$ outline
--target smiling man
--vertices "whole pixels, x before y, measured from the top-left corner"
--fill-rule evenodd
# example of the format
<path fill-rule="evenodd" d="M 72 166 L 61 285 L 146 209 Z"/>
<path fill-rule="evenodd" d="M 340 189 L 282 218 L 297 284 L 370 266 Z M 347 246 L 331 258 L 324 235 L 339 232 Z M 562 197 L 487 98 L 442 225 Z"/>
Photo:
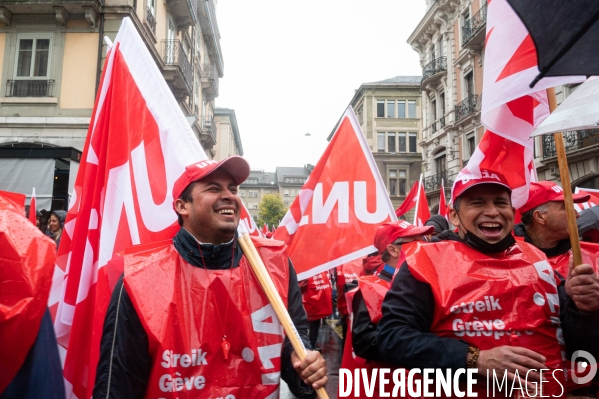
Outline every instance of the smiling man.
<path fill-rule="evenodd" d="M 567 283 L 554 274 L 544 254 L 529 243 L 515 241 L 512 235 L 515 211 L 511 204 L 511 190 L 505 178 L 498 172 L 483 169 L 479 178 L 455 181 L 452 193 L 451 223 L 458 228 L 458 233 L 446 232 L 440 235 L 441 242 L 426 244 L 415 243 L 395 278 L 383 304 L 383 315 L 376 330 L 379 351 L 386 361 L 405 368 L 431 368 L 452 369 L 476 368 L 480 375 L 475 389 L 480 397 L 486 397 L 485 376 L 494 370 L 502 378 L 506 374 L 509 381 L 516 379 L 516 371 L 527 378 L 528 395 L 533 395 L 536 383 L 540 381 L 539 369 L 559 370 L 550 378 L 543 377 L 543 394 L 559 396 L 562 392 L 560 384 L 565 385 L 563 350 L 587 350 L 597 356 L 597 339 L 587 332 L 596 330 L 599 314 L 582 312 L 577 307 L 581 302 L 567 294 L 565 286 L 574 287 L 577 293 L 594 291 L 594 284 L 583 276 L 569 276 Z M 561 339 L 563 328 L 566 348 Z"/>
<path fill-rule="evenodd" d="M 256 398 L 277 397 L 280 376 L 286 381 L 292 393 L 301 398 L 315 398 L 315 390 L 328 382 L 325 361 L 318 352 L 310 350 L 304 360 L 300 361 L 286 338 L 273 310 L 261 288 L 237 242 L 237 230 L 242 204 L 236 189 L 249 175 L 249 166 L 243 158 L 234 156 L 219 162 L 207 160 L 188 166 L 173 187 L 174 208 L 181 228 L 172 241 L 129 248 L 123 257 L 116 260 L 124 263 L 124 274 L 115 287 L 105 321 L 94 394 L 98 398 Z M 272 240 L 256 240 L 255 244 L 275 284 L 306 347 L 311 350 L 307 335 L 306 317 L 296 276 L 283 243 Z"/>

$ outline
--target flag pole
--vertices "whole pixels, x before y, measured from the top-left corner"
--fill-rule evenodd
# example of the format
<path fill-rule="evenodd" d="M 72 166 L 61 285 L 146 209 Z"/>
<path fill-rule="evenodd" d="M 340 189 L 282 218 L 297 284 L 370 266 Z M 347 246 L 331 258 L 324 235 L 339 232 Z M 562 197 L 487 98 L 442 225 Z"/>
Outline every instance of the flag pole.
<path fill-rule="evenodd" d="M 249 262 L 259 282 L 274 310 L 299 359 L 303 361 L 307 354 L 306 350 L 294 324 L 274 284 L 248 233 L 244 232 L 238 240 L 242 250 Z M 328 395 L 323 386 L 315 390 L 321 399 L 329 399 Z"/>
<path fill-rule="evenodd" d="M 564 197 L 565 206 L 571 245 L 573 256 L 574 266 L 582 265 L 582 260 L 578 228 L 576 220 L 576 212 L 574 208 L 569 171 L 563 138 L 563 135 L 560 131 L 553 134 L 560 175 Z M 557 102 L 555 93 L 555 89 L 552 87 L 547 89 L 547 95 L 550 112 L 553 112 L 557 107 Z"/>
<path fill-rule="evenodd" d="M 413 226 L 417 226 L 417 219 L 419 207 L 420 193 L 422 182 L 422 172 L 420 175 L 418 188 L 417 195 L 417 199 L 415 209 Z"/>

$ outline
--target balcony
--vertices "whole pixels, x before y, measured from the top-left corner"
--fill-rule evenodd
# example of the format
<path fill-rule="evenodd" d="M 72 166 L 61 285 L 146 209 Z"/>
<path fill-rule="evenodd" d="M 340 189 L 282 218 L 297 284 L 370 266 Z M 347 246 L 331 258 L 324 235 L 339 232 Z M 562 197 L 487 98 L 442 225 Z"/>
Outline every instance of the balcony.
<path fill-rule="evenodd" d="M 218 97 L 219 91 L 219 77 L 216 69 L 214 65 L 208 64 L 204 64 L 202 67 L 201 85 L 207 98 L 207 101 L 210 101 L 216 97 Z"/>
<path fill-rule="evenodd" d="M 465 21 L 464 25 L 462 28 L 462 47 L 477 46 L 481 46 L 485 39 L 485 31 L 487 12 L 487 4 L 485 3 L 478 12 L 469 19 Z"/>
<path fill-rule="evenodd" d="M 175 96 L 179 100 L 192 93 L 193 73 L 192 67 L 184 48 L 179 40 L 164 40 L 162 48 L 163 50 L 162 59 L 164 63 L 164 76 Z"/>
<path fill-rule="evenodd" d="M 423 183 L 426 194 L 431 192 L 440 190 L 442 182 L 443 182 L 445 188 L 451 187 L 453 183 L 453 176 L 448 176 L 448 171 L 444 171 L 428 177 L 423 179 Z"/>
<path fill-rule="evenodd" d="M 7 80 L 6 95 L 8 97 L 52 97 L 52 91 L 54 84 L 54 80 Z"/>
<path fill-rule="evenodd" d="M 174 18 L 174 21 L 177 26 L 177 30 L 184 30 L 188 27 L 197 23 L 196 6 L 198 0 L 166 0 L 169 11 Z"/>
<path fill-rule="evenodd" d="M 203 147 L 206 148 L 206 146 L 211 148 L 216 142 L 216 128 L 213 117 L 202 117 L 201 120 L 200 141 Z"/>
<path fill-rule="evenodd" d="M 421 85 L 435 81 L 443 75 L 439 74 L 445 73 L 446 75 L 447 69 L 447 60 L 445 56 L 434 59 L 423 68 L 423 75 Z"/>
<path fill-rule="evenodd" d="M 576 150 L 585 148 L 597 145 L 599 142 L 599 129 L 591 129 L 585 130 L 564 132 L 563 135 L 564 144 L 566 152 L 570 152 Z M 552 134 L 547 135 L 543 135 L 543 159 L 551 158 L 556 156 L 555 142 Z"/>
<path fill-rule="evenodd" d="M 481 95 L 472 95 L 467 98 L 455 106 L 454 110 L 456 123 L 460 122 L 473 115 L 479 112 L 481 107 Z"/>
<path fill-rule="evenodd" d="M 214 4 L 214 0 L 198 0 L 197 15 L 199 21 L 202 34 L 210 59 L 214 65 L 216 65 L 217 76 L 222 78 L 224 68 L 220 43 L 220 36 Z"/>

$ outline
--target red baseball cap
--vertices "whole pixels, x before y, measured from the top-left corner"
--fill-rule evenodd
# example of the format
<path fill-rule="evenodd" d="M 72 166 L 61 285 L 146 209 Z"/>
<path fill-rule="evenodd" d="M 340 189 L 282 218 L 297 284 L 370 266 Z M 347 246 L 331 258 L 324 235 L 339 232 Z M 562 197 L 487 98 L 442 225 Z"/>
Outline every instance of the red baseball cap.
<path fill-rule="evenodd" d="M 456 199 L 469 189 L 475 186 L 483 184 L 496 184 L 507 188 L 510 194 L 512 190 L 505 176 L 499 172 L 491 170 L 481 170 L 480 175 L 476 176 L 472 174 L 471 175 L 456 179 L 452 188 L 452 194 L 451 196 L 452 204 L 454 204 Z"/>
<path fill-rule="evenodd" d="M 377 228 L 374 239 L 374 245 L 381 254 L 385 251 L 388 245 L 393 243 L 397 239 L 402 237 L 419 236 L 431 234 L 434 230 L 434 226 L 429 226 L 417 227 L 405 221 L 400 220 L 383 224 Z"/>
<path fill-rule="evenodd" d="M 548 181 L 543 181 L 539 182 L 532 182 L 530 185 L 528 201 L 518 210 L 521 214 L 525 213 L 541 205 L 551 201 L 564 201 L 564 196 L 563 189 L 556 183 Z M 590 194 L 576 194 L 572 194 L 574 204 L 588 201 L 590 198 Z"/>
<path fill-rule="evenodd" d="M 187 166 L 182 174 L 174 184 L 172 193 L 173 197 L 173 201 L 179 198 L 188 185 L 205 177 L 219 168 L 223 169 L 232 177 L 235 184 L 239 185 L 246 180 L 250 173 L 250 169 L 249 165 L 245 159 L 239 156 L 231 156 L 219 162 L 212 160 L 203 160 Z"/>

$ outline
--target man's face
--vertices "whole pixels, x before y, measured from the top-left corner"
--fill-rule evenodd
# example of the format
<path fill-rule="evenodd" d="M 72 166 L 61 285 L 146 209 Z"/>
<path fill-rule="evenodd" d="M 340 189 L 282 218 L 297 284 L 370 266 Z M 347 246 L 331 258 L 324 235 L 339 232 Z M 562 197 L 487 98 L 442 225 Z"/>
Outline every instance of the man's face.
<path fill-rule="evenodd" d="M 564 201 L 550 201 L 545 204 L 547 211 L 534 216 L 539 217 L 544 221 L 543 229 L 546 229 L 546 232 L 551 234 L 553 238 L 560 240 L 569 238 L 568 222 L 567 221 L 565 205 Z M 578 212 L 576 212 L 577 219 L 579 216 Z"/>
<path fill-rule="evenodd" d="M 222 244 L 232 239 L 238 226 L 240 211 L 242 205 L 237 191 L 237 187 L 229 174 L 224 169 L 218 169 L 204 178 L 194 183 L 191 193 L 192 201 L 187 203 L 179 199 L 175 203 L 176 210 L 183 217 L 183 227 L 191 233 L 202 243 Z"/>
<path fill-rule="evenodd" d="M 467 230 L 491 244 L 497 243 L 511 233 L 513 226 L 514 214 L 515 210 L 512 206 L 509 193 L 504 187 L 493 184 L 483 184 L 472 187 L 459 197 L 461 199 L 459 213 L 454 209 L 450 209 L 450 218 L 452 223 L 459 228 L 459 233 L 463 237 Z"/>

